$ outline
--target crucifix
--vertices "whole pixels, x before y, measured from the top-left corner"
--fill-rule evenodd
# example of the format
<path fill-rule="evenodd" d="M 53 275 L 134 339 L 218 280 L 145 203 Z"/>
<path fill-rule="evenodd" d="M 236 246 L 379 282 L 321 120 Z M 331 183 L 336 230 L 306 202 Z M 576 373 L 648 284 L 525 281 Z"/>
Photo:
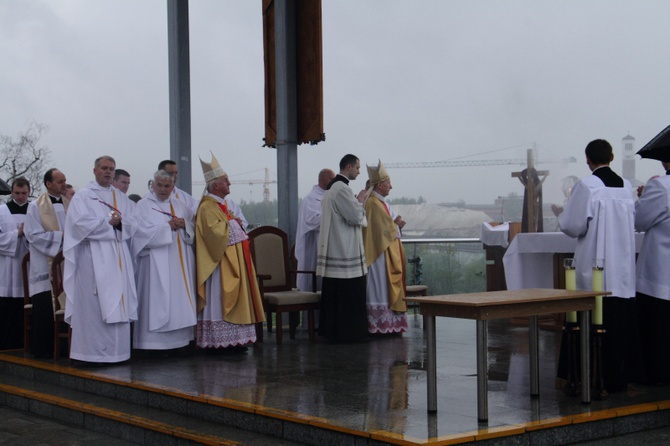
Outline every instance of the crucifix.
<path fill-rule="evenodd" d="M 522 228 L 521 232 L 542 232 L 541 211 L 541 207 L 542 185 L 549 174 L 549 171 L 537 171 L 534 166 L 533 149 L 527 149 L 527 168 L 520 172 L 513 172 L 512 177 L 518 178 L 525 188 L 524 199 L 524 207 L 522 221 Z"/>

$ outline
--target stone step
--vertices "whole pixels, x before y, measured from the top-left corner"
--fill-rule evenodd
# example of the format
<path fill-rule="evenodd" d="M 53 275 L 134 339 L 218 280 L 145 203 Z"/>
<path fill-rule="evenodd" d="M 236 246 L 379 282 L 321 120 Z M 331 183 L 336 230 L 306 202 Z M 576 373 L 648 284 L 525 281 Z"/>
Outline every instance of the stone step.
<path fill-rule="evenodd" d="M 145 389 L 50 371 L 17 364 L 0 363 L 0 405 L 56 420 L 139 444 L 183 445 L 190 444 L 225 445 L 275 445 L 290 446 L 306 444 L 282 438 L 282 423 L 276 420 L 264 424 L 262 420 L 245 419 L 244 413 L 238 411 L 238 417 L 232 416 L 231 409 L 196 401 L 192 399 L 163 395 Z M 238 426 L 246 423 L 251 423 L 247 429 Z"/>

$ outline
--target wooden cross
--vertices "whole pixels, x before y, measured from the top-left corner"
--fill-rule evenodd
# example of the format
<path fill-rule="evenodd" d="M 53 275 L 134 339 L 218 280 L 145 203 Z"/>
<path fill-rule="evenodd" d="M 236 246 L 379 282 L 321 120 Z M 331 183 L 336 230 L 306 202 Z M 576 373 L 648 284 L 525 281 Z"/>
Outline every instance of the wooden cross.
<path fill-rule="evenodd" d="M 538 194 L 541 189 L 543 183 L 549 174 L 549 171 L 535 171 L 534 164 L 533 151 L 532 149 L 527 149 L 527 165 L 525 179 L 524 178 L 524 172 L 513 172 L 512 177 L 519 178 L 520 181 L 524 186 L 526 190 L 526 213 L 528 221 L 527 232 L 537 232 L 539 211 Z M 532 173 L 534 170 L 540 179 L 539 185 L 536 185 Z M 522 222 L 522 227 L 524 226 Z"/>

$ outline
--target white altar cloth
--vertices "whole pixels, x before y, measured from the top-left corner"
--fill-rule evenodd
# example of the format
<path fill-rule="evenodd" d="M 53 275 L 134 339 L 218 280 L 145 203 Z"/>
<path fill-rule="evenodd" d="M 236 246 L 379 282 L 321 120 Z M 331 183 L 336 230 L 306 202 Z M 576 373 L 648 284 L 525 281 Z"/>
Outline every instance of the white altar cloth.
<path fill-rule="evenodd" d="M 508 246 L 509 223 L 506 222 L 496 226 L 493 226 L 487 222 L 483 222 L 480 229 L 480 240 L 483 244 L 491 246 L 500 246 L 504 248 Z"/>
<path fill-rule="evenodd" d="M 553 254 L 558 253 L 572 254 L 576 246 L 577 240 L 566 235 L 561 232 L 544 232 L 540 233 L 520 233 L 516 235 L 510 244 L 503 258 L 505 277 L 508 290 L 516 290 L 530 288 L 554 288 L 553 263 Z M 636 251 L 638 253 L 645 233 L 635 233 Z"/>

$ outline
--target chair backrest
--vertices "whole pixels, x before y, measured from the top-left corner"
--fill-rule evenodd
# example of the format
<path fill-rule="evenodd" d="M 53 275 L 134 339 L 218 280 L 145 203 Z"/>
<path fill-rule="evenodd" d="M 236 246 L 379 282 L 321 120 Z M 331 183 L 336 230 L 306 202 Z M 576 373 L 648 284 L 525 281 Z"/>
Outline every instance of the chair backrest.
<path fill-rule="evenodd" d="M 288 247 L 288 238 L 286 233 L 280 229 L 272 226 L 262 226 L 249 231 L 250 247 L 257 275 L 270 275 L 271 279 L 262 281 L 263 291 L 268 292 L 285 291 L 291 289 L 289 256 Z"/>
<path fill-rule="evenodd" d="M 64 258 L 61 250 L 55 257 L 54 255 L 51 266 L 51 277 L 52 295 L 55 300 L 55 310 L 61 309 L 64 305 L 58 299 L 64 291 L 63 284 L 63 264 Z"/>
<path fill-rule="evenodd" d="M 22 280 L 24 292 L 24 306 L 30 303 L 29 279 L 28 274 L 29 276 L 30 252 L 27 252 L 24 256 L 22 260 L 21 268 L 22 272 Z"/>

